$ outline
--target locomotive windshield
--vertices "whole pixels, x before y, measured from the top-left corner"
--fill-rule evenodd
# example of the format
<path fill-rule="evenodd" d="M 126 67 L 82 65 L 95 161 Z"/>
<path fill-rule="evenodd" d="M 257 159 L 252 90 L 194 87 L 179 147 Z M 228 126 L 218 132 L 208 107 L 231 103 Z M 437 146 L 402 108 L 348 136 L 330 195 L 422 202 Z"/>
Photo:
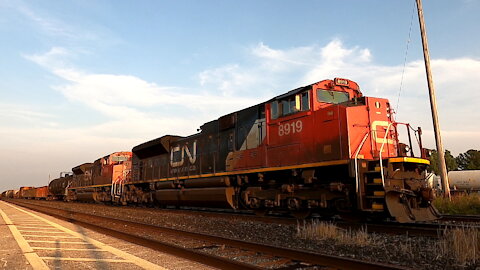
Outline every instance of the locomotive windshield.
<path fill-rule="evenodd" d="M 327 90 L 317 89 L 317 101 L 320 102 L 330 103 L 337 104 L 345 102 L 349 100 L 349 94 L 345 92 L 333 91 Z"/>

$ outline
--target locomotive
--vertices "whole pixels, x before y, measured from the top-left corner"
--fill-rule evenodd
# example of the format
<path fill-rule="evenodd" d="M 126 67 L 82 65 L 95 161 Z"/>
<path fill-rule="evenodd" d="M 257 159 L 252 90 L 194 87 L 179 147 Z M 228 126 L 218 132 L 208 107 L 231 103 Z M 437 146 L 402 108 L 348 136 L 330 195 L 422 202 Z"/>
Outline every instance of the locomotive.
<path fill-rule="evenodd" d="M 424 221 L 437 219 L 439 215 L 431 203 L 434 198 L 432 189 L 427 186 L 425 170 L 429 164 L 421 142 L 421 129 L 414 130 L 409 124 L 396 122 L 393 116 L 394 112 L 387 99 L 363 96 L 357 83 L 348 79 L 337 78 L 321 81 L 295 89 L 264 102 L 226 115 L 202 125 L 198 133 L 188 136 L 166 135 L 133 147 L 132 152 L 118 152 L 104 157 L 92 163 L 86 163 L 73 168 L 73 175 L 65 175 L 51 182 L 49 188 L 52 198 L 68 200 L 107 202 L 124 205 L 129 203 L 156 204 L 163 206 L 178 206 L 211 207 L 254 210 L 258 215 L 270 212 L 287 212 L 296 217 L 303 218 L 315 213 L 326 216 L 338 214 L 345 216 L 366 216 L 374 218 L 392 217 L 400 222 Z M 399 142 L 399 126 L 405 126 L 408 134 L 408 144 Z M 412 145 L 411 134 L 412 129 L 419 145 Z M 414 148 L 420 149 L 418 158 L 414 153 Z"/>

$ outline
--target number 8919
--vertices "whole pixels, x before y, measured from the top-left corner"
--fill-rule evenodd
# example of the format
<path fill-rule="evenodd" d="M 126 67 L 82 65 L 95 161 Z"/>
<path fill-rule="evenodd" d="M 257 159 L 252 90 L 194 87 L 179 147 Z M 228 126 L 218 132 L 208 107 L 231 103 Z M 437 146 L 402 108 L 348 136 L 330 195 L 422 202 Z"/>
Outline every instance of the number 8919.
<path fill-rule="evenodd" d="M 297 121 L 292 122 L 279 125 L 278 134 L 280 136 L 282 136 L 301 132 L 303 127 L 303 124 L 301 120 L 297 120 Z"/>

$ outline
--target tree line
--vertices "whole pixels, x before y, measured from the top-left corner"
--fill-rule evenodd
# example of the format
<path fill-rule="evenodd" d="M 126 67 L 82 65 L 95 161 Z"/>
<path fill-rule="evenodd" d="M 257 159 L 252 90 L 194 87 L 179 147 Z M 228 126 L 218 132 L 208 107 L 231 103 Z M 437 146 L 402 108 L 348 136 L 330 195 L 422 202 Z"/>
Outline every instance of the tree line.
<path fill-rule="evenodd" d="M 447 171 L 464 170 L 480 170 L 480 151 L 478 150 L 470 149 L 464 153 L 460 153 L 457 157 L 454 157 L 449 150 L 445 150 L 445 160 L 447 168 Z M 434 172 L 435 174 L 439 175 L 438 160 L 438 154 L 436 150 L 431 150 L 429 159 L 431 164 L 430 165 L 430 170 Z"/>

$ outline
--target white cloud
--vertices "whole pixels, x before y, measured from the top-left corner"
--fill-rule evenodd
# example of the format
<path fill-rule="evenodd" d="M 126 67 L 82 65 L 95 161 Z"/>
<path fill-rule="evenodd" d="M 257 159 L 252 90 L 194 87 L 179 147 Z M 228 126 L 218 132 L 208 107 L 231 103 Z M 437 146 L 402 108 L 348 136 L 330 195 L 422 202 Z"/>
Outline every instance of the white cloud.
<path fill-rule="evenodd" d="M 208 91 L 204 89 L 203 93 L 197 94 L 200 89 L 168 86 L 161 86 L 130 75 L 106 74 L 93 74 L 68 66 L 62 59 L 69 58 L 71 54 L 67 49 L 55 47 L 46 53 L 37 55 L 25 55 L 24 57 L 44 67 L 60 78 L 67 82 L 53 87 L 64 95 L 68 100 L 86 105 L 112 118 L 146 118 L 140 110 L 148 108 L 158 108 L 164 106 L 172 106 L 185 109 L 193 109 L 208 113 L 209 117 L 215 117 L 215 113 L 233 108 L 241 108 L 258 101 L 257 98 L 242 97 L 236 93 L 229 93 L 225 92 L 223 96 L 218 95 L 218 91 L 229 88 L 226 78 L 222 81 L 223 85 Z M 245 82 L 245 78 L 237 74 L 231 81 L 235 83 L 235 79 Z M 220 71 L 225 74 L 235 74 L 234 70 L 229 68 L 228 72 Z M 215 71 L 206 71 L 206 73 L 219 77 Z M 199 84 L 203 85 L 211 81 L 205 75 L 205 81 Z M 170 112 L 172 117 L 178 112 Z"/>
<path fill-rule="evenodd" d="M 49 51 L 43 54 L 29 55 L 23 55 L 23 57 L 40 65 L 44 67 L 51 67 L 55 70 L 62 68 L 66 66 L 65 60 L 69 58 L 71 54 L 70 53 L 67 49 L 60 47 L 52 47 Z"/>
<path fill-rule="evenodd" d="M 74 29 L 74 28 L 63 21 L 56 19 L 44 14 L 39 10 L 35 10 L 33 9 L 22 1 L 18 0 L 19 1 L 7 1 L 6 6 L 12 9 L 17 11 L 25 18 L 32 22 L 33 26 L 39 29 L 48 35 L 52 36 L 63 37 L 73 39 L 77 39 L 80 37 L 89 37 L 87 35 L 78 29 Z"/>

